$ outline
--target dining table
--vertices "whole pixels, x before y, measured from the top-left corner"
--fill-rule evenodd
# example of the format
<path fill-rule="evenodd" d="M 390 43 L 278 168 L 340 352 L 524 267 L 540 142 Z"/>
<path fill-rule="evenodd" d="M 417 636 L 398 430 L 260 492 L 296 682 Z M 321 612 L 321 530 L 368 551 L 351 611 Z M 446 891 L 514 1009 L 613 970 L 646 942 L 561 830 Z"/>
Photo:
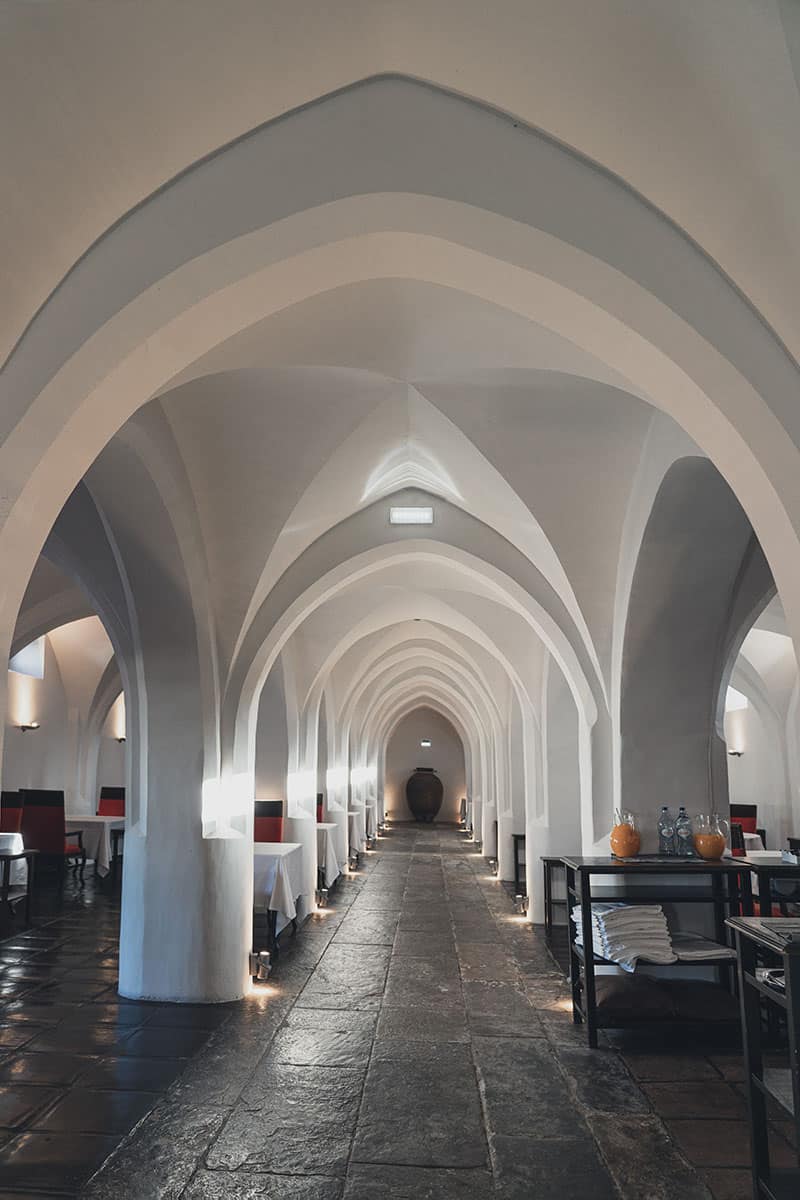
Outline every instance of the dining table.
<path fill-rule="evenodd" d="M 340 875 L 341 871 L 335 843 L 337 827 L 336 823 L 330 822 L 317 822 L 317 840 L 318 862 L 322 880 L 322 886 L 329 889 Z"/>
<path fill-rule="evenodd" d="M 22 835 L 17 832 L 1 832 L 0 837 L 0 855 L 15 855 L 24 853 L 24 844 Z M 10 867 L 9 881 L 12 886 L 27 884 L 28 866 L 24 858 L 11 862 Z"/>
<path fill-rule="evenodd" d="M 255 842 L 254 847 L 254 911 L 268 914 L 273 940 L 290 923 L 296 923 L 297 913 L 297 902 L 302 893 L 303 881 L 303 869 L 302 846 L 298 843 L 278 842 Z"/>
<path fill-rule="evenodd" d="M 355 851 L 360 854 L 365 848 L 366 842 L 366 829 L 365 810 L 362 806 L 361 808 L 352 808 L 348 810 L 348 823 L 349 841 L 350 849 Z"/>
<path fill-rule="evenodd" d="M 94 860 L 96 873 L 102 877 L 108 876 L 112 858 L 111 833 L 112 829 L 124 829 L 125 821 L 124 817 L 93 814 L 69 813 L 65 817 L 67 834 L 79 830 L 83 832 L 83 844 L 88 860 Z"/>

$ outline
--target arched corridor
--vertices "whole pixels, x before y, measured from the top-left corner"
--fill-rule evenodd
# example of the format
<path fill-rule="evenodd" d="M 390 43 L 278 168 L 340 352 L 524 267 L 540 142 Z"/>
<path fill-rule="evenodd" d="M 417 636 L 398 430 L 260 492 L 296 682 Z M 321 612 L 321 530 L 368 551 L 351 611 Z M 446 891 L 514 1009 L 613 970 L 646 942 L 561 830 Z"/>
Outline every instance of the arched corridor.
<path fill-rule="evenodd" d="M 793 0 L 648 0 L 514 0 L 381 4 L 162 3 L 35 5 L 9 0 L 0 63 L 8 125 L 0 346 L 0 672 L 0 1054 L 0 1192 L 206 1200 L 264 1195 L 300 1200 L 614 1195 L 619 1200 L 740 1200 L 773 1184 L 761 1157 L 800 1170 L 787 1123 L 742 1100 L 744 1073 L 733 919 L 800 918 L 800 682 L 800 333 L 795 292 L 800 265 L 800 10 Z M 160 1045 L 171 1021 L 185 1046 L 170 1071 L 139 1065 L 94 1025 L 137 1028 L 131 1046 Z M 74 1061 L 53 1072 L 42 1060 L 47 996 Z M 756 975 L 760 1027 L 776 1032 Z"/>

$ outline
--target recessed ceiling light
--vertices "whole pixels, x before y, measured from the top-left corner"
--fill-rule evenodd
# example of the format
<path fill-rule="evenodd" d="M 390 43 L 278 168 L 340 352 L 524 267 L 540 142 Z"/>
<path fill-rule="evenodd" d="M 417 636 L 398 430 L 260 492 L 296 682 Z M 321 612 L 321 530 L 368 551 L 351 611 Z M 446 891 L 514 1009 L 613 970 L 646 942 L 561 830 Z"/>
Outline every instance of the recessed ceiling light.
<path fill-rule="evenodd" d="M 433 525 L 433 506 L 390 506 L 389 515 L 390 523 L 396 525 Z"/>

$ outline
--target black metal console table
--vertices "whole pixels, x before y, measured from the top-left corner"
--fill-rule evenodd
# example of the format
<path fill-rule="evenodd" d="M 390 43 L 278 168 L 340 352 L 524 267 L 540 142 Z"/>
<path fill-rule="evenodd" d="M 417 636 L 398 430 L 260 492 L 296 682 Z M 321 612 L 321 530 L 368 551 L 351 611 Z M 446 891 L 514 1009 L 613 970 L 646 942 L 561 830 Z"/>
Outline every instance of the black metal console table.
<path fill-rule="evenodd" d="M 725 917 L 752 913 L 752 897 L 749 870 L 743 869 L 744 859 L 726 859 L 718 861 L 656 856 L 626 859 L 610 857 L 565 857 L 561 859 L 566 871 L 569 918 L 569 951 L 573 1017 L 576 1024 L 585 1024 L 589 1047 L 597 1047 L 599 1022 L 596 998 L 596 965 L 616 965 L 585 950 L 593 946 L 592 904 L 612 901 L 634 904 L 699 904 L 712 906 L 716 941 L 726 944 Z M 720 985 L 727 980 L 733 988 L 733 959 L 707 958 L 669 964 L 669 968 L 715 967 Z M 576 944 L 576 929 L 571 910 L 573 904 L 580 905 L 586 947 Z M 632 1023 L 620 1015 L 612 1018 L 604 1017 L 602 1024 L 608 1027 L 623 1027 Z M 610 885 L 599 891 L 592 879 L 599 876 L 616 877 Z M 658 882 L 642 886 L 648 877 Z"/>

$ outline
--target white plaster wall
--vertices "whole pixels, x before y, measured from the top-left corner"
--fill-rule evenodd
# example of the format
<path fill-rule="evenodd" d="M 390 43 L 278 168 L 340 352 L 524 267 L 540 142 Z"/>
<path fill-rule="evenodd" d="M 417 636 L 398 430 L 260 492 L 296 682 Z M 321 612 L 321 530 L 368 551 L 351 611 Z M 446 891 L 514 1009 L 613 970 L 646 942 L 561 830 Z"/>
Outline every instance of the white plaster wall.
<path fill-rule="evenodd" d="M 119 743 L 117 739 L 124 734 L 124 700 L 121 695 L 111 709 L 103 725 L 99 739 L 97 774 L 97 796 L 93 798 L 95 802 L 99 799 L 101 788 L 105 786 L 114 787 L 125 786 L 125 743 Z M 120 724 L 120 709 L 122 709 L 122 715 Z"/>
<path fill-rule="evenodd" d="M 729 748 L 743 749 L 741 756 L 728 755 L 729 800 L 731 804 L 754 804 L 758 806 L 758 825 L 765 830 L 769 849 L 785 848 L 785 838 L 792 830 L 787 827 L 786 812 L 786 786 L 783 754 L 776 753 L 776 744 L 755 708 L 751 704 L 748 708 L 726 713 L 725 722 L 726 740 Z"/>
<path fill-rule="evenodd" d="M 2 778 L 4 791 L 25 788 L 64 789 L 68 793 L 73 781 L 65 769 L 68 757 L 69 733 L 66 696 L 57 660 L 49 638 L 45 638 L 45 672 L 42 680 L 9 672 L 9 701 L 3 755 Z M 41 723 L 39 730 L 22 733 L 17 725 L 34 721 Z"/>
<path fill-rule="evenodd" d="M 282 666 L 279 660 L 271 670 L 261 694 L 259 703 L 256 742 L 255 799 L 279 799 L 283 801 L 285 811 L 288 752 L 287 718 Z"/>
<path fill-rule="evenodd" d="M 428 708 L 419 708 L 401 720 L 389 741 L 386 753 L 386 771 L 384 783 L 384 793 L 387 816 L 396 820 L 414 820 L 405 799 L 405 783 L 417 766 L 433 766 L 444 785 L 444 799 L 436 821 L 458 821 L 459 803 L 466 791 L 464 753 L 463 746 L 454 728 L 443 716 Z M 422 749 L 419 742 L 424 738 L 430 738 L 432 745 L 430 749 Z"/>

